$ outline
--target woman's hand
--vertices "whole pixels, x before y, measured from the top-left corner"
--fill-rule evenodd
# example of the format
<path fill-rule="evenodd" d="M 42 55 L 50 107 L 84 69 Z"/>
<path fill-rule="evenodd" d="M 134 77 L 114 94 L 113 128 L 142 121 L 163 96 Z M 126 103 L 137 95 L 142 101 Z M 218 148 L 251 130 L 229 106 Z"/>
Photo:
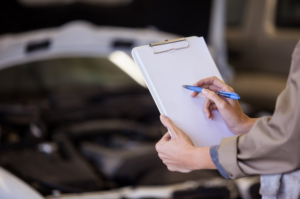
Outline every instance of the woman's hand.
<path fill-rule="evenodd" d="M 225 122 L 228 127 L 233 133 L 237 135 L 246 133 L 250 130 L 257 119 L 252 119 L 245 115 L 242 110 L 239 104 L 238 100 L 235 100 L 228 98 L 218 96 L 214 91 L 219 91 L 234 92 L 234 90 L 222 81 L 216 77 L 211 77 L 200 80 L 192 86 L 207 88 L 202 90 L 203 95 L 206 96 L 204 107 L 204 112 L 208 118 L 213 119 L 212 110 L 217 109 L 220 113 Z M 194 91 L 190 96 L 195 97 L 200 93 Z"/>
<path fill-rule="evenodd" d="M 209 147 L 199 148 L 194 147 L 193 143 L 190 139 L 184 132 L 174 125 L 170 119 L 164 116 L 161 116 L 161 121 L 166 128 L 172 133 L 172 139 L 168 131 L 165 135 L 164 135 L 160 141 L 156 144 L 156 149 L 160 158 L 170 171 L 189 172 L 193 170 L 200 169 L 214 169 L 216 168 L 214 164 L 211 159 L 209 151 Z"/>

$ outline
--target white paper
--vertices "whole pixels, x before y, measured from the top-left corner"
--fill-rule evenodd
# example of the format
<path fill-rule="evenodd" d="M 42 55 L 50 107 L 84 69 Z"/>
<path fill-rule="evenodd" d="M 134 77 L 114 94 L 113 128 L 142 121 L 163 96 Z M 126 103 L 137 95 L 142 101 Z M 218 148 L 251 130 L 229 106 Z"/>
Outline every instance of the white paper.
<path fill-rule="evenodd" d="M 204 78 L 214 76 L 222 78 L 214 62 L 202 37 L 188 37 L 189 47 L 184 49 L 170 51 L 158 54 L 154 54 L 151 46 L 144 46 L 133 49 L 132 54 L 135 61 L 138 66 L 157 105 L 161 114 L 168 116 L 176 126 L 183 130 L 191 139 L 196 147 L 210 146 L 220 144 L 221 139 L 229 136 L 233 136 L 232 132 L 230 131 L 221 117 L 218 111 L 213 111 L 213 121 L 207 118 L 203 111 L 205 97 L 201 94 L 194 98 L 190 96 L 192 92 L 182 87 L 182 85 L 190 85 Z M 185 45 L 184 41 L 155 47 L 155 50 L 158 51 Z"/>

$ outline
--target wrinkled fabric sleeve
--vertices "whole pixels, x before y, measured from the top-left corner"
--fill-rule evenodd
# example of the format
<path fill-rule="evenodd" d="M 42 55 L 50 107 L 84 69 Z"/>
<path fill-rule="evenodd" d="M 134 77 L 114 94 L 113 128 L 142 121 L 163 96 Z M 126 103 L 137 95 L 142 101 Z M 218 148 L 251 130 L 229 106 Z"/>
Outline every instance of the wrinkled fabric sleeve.
<path fill-rule="evenodd" d="M 230 137 L 222 139 L 218 152 L 219 158 L 219 162 L 232 179 L 249 175 L 268 174 L 274 174 L 288 172 L 300 168 L 300 157 L 298 153 L 300 150 L 300 58 L 300 42 L 298 42 L 292 57 L 292 63 L 286 88 L 282 92 L 277 99 L 275 111 L 272 117 L 265 117 L 258 119 L 254 125 L 248 133 L 243 135 Z"/>
<path fill-rule="evenodd" d="M 210 149 L 210 155 L 213 162 L 217 168 L 217 169 L 222 176 L 226 179 L 230 179 L 229 175 L 228 174 L 224 169 L 219 162 L 218 152 L 219 146 L 220 145 L 214 145 L 216 146 L 211 146 Z"/>

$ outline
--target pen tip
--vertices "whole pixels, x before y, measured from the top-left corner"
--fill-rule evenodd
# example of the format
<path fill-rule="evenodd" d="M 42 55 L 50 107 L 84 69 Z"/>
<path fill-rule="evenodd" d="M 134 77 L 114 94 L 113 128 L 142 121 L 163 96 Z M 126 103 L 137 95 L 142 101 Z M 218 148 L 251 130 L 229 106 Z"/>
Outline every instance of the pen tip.
<path fill-rule="evenodd" d="M 187 88 L 188 90 L 189 86 L 190 85 L 184 85 L 181 87 L 186 88 Z"/>

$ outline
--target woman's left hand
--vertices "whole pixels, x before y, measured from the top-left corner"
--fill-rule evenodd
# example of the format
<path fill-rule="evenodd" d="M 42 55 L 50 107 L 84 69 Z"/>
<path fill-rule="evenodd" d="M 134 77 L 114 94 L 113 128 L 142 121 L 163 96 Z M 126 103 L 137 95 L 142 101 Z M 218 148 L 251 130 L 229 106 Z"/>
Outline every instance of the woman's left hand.
<path fill-rule="evenodd" d="M 189 172 L 193 170 L 202 169 L 206 168 L 207 169 L 212 169 L 216 168 L 210 157 L 209 151 L 209 147 L 195 148 L 190 138 L 180 129 L 174 125 L 170 119 L 165 116 L 161 116 L 160 118 L 163 125 L 172 133 L 172 139 L 168 131 L 165 135 L 164 135 L 160 141 L 156 144 L 156 149 L 160 158 L 170 171 Z"/>

